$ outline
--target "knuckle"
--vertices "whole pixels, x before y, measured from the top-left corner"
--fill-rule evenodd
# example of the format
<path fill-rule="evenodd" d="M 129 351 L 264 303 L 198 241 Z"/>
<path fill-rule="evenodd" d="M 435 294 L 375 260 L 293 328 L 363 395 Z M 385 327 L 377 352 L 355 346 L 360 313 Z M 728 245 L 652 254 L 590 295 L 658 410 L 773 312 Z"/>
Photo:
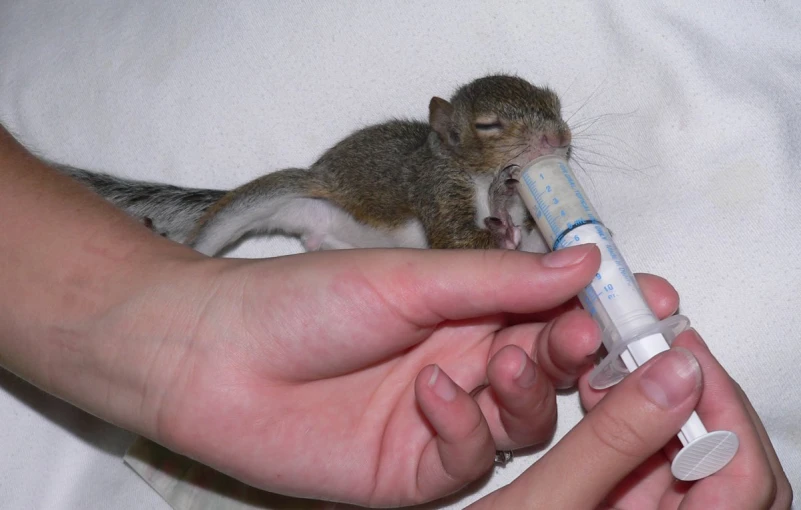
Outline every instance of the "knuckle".
<path fill-rule="evenodd" d="M 490 435 L 485 419 L 480 413 L 475 413 L 477 414 L 474 419 L 472 424 L 467 429 L 464 439 L 465 441 L 473 443 L 480 443 L 486 440 Z"/>
<path fill-rule="evenodd" d="M 473 480 L 492 468 L 494 461 L 496 449 L 492 439 L 483 437 L 463 449 L 454 447 L 447 451 L 440 451 L 442 474 L 445 478 L 447 485 L 456 487 Z"/>
<path fill-rule="evenodd" d="M 554 406 L 547 406 L 540 413 L 521 415 L 515 415 L 507 410 L 502 410 L 501 415 L 501 421 L 504 429 L 509 439 L 514 443 L 516 447 L 527 447 L 537 445 L 545 442 L 552 438 L 556 430 L 558 421 Z"/>
<path fill-rule="evenodd" d="M 543 424 L 549 424 L 556 421 L 557 409 L 556 395 L 555 391 L 549 382 L 544 380 L 541 374 L 537 374 L 539 380 L 535 381 L 534 385 L 531 389 L 527 390 L 526 394 L 516 400 L 506 399 L 504 406 L 509 412 L 520 419 L 531 423 L 536 426 L 540 426 Z"/>
<path fill-rule="evenodd" d="M 590 421 L 591 428 L 600 443 L 611 449 L 619 454 L 627 457 L 638 458 L 642 457 L 645 453 L 650 452 L 649 443 L 639 430 L 628 421 L 615 415 L 603 406 L 599 406 L 594 411 L 594 419 Z"/>

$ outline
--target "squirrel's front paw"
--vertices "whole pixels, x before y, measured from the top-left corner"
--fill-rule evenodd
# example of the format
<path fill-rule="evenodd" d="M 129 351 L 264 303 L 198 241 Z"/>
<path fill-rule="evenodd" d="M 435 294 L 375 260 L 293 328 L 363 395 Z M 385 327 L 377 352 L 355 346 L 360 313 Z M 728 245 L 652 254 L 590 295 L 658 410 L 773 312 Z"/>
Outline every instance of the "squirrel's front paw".
<path fill-rule="evenodd" d="M 516 186 L 518 182 L 511 167 L 506 167 L 498 173 L 489 188 L 489 207 L 491 216 L 485 218 L 484 223 L 493 236 L 499 248 L 517 250 L 522 240 L 522 230 L 512 222 L 509 212 L 509 208 L 516 195 Z"/>
<path fill-rule="evenodd" d="M 517 250 L 522 239 L 522 234 L 521 229 L 513 224 L 510 219 L 505 220 L 495 217 L 487 217 L 484 221 L 488 229 L 492 234 L 498 247 L 504 249 Z"/>
<path fill-rule="evenodd" d="M 500 173 L 490 185 L 489 192 L 489 201 L 492 209 L 507 208 L 509 203 L 517 193 L 516 187 L 519 181 L 511 176 L 511 172 L 507 171 L 500 172 Z"/>

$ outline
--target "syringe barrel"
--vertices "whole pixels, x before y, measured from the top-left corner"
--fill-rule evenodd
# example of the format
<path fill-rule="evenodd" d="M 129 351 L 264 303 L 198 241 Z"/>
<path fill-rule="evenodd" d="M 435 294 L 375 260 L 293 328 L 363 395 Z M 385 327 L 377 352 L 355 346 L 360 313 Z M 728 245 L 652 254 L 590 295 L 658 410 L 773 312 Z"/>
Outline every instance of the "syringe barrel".
<path fill-rule="evenodd" d="M 601 265 L 595 279 L 579 296 L 581 303 L 602 328 L 605 347 L 609 350 L 622 338 L 627 338 L 632 334 L 658 321 L 648 306 L 631 271 L 606 228 L 564 159 L 556 156 L 546 156 L 537 159 L 521 171 L 519 178 L 519 193 L 552 251 L 580 244 L 596 244 L 601 252 Z"/>
<path fill-rule="evenodd" d="M 578 296 L 583 306 L 599 323 L 605 338 L 605 345 L 609 350 L 620 338 L 627 338 L 638 331 L 658 321 L 645 300 L 637 281 L 612 239 L 608 230 L 602 224 L 587 224 L 575 228 L 558 243 L 557 250 L 580 244 L 596 244 L 601 252 L 601 264 L 595 278 Z"/>
<path fill-rule="evenodd" d="M 518 191 L 552 252 L 579 244 L 596 244 L 601 252 L 601 262 L 596 278 L 578 295 L 582 305 L 598 323 L 602 331 L 604 345 L 609 353 L 590 375 L 590 385 L 598 389 L 611 386 L 661 352 L 669 349 L 669 343 L 690 324 L 685 317 L 678 315 L 659 321 L 648 306 L 632 272 L 621 255 L 608 229 L 604 226 L 564 158 L 556 156 L 545 156 L 534 161 L 520 171 Z M 675 457 L 672 466 L 673 475 L 682 480 L 694 480 L 710 475 L 725 466 L 735 454 L 739 445 L 737 435 L 728 431 L 708 432 L 697 414 L 693 413 L 678 435 L 684 447 Z"/>
<path fill-rule="evenodd" d="M 572 228 L 584 224 L 601 223 L 597 213 L 586 197 L 586 193 L 575 178 L 565 159 L 554 155 L 548 155 L 536 159 L 523 169 L 519 177 L 520 185 L 520 195 L 535 221 L 551 250 L 557 250 L 557 244 Z"/>

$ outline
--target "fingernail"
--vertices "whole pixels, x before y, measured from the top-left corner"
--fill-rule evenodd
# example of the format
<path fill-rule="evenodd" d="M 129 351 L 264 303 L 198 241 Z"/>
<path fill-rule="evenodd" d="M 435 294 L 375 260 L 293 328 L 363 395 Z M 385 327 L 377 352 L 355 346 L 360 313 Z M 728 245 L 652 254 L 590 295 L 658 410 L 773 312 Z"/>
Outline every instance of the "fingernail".
<path fill-rule="evenodd" d="M 435 394 L 442 399 L 449 402 L 454 400 L 456 396 L 456 388 L 454 384 L 447 375 L 443 374 L 439 367 L 435 365 L 431 376 L 428 382 L 428 386 L 432 389 Z"/>
<path fill-rule="evenodd" d="M 542 257 L 542 265 L 549 268 L 565 268 L 579 263 L 584 260 L 591 250 L 593 245 L 580 245 L 548 253 Z"/>
<path fill-rule="evenodd" d="M 517 373 L 514 377 L 515 382 L 523 389 L 528 389 L 532 387 L 536 380 L 537 372 L 534 367 L 533 363 L 531 363 L 525 353 L 524 354 L 521 350 L 520 355 L 522 359 L 521 365 Z"/>
<path fill-rule="evenodd" d="M 692 395 L 701 384 L 701 372 L 699 364 L 690 351 L 680 347 L 675 347 L 661 355 L 659 359 L 654 363 L 640 379 L 640 385 L 645 396 L 655 404 L 664 409 L 670 409 L 679 405 Z"/>

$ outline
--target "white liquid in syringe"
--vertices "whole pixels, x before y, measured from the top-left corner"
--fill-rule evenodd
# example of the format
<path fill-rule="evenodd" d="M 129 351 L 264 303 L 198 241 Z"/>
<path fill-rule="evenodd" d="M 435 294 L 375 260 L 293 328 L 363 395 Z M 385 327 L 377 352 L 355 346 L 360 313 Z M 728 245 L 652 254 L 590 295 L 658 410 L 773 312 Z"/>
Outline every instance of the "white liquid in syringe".
<path fill-rule="evenodd" d="M 610 387 L 653 357 L 669 348 L 669 343 L 690 325 L 686 317 L 675 315 L 660 322 L 648 306 L 632 273 L 614 242 L 609 231 L 602 223 L 565 159 L 557 156 L 544 156 L 534 161 L 520 172 L 518 190 L 550 249 L 554 251 L 581 244 L 597 244 L 601 253 L 601 265 L 595 277 L 579 296 L 579 300 L 599 325 L 608 355 L 591 373 L 590 384 L 597 389 Z M 708 476 L 725 466 L 736 453 L 739 443 L 736 435 L 728 431 L 708 432 L 695 411 L 682 429 L 678 436 L 684 447 L 674 459 L 672 469 L 674 476 L 682 480 L 694 480 Z"/>

